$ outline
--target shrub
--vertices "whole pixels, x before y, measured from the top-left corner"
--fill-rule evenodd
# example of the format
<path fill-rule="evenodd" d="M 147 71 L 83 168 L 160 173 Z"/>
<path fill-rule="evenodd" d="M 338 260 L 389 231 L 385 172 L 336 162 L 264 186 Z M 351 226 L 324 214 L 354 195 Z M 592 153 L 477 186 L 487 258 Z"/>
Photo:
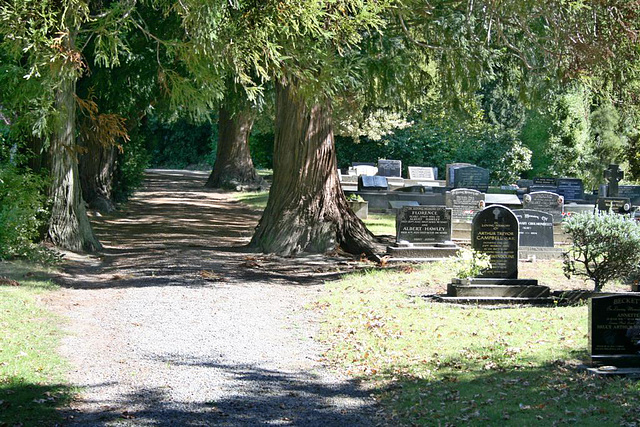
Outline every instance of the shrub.
<path fill-rule="evenodd" d="M 114 174 L 114 182 L 113 199 L 117 202 L 122 202 L 126 201 L 136 188 L 140 186 L 144 177 L 144 171 L 149 165 L 151 159 L 150 155 L 145 147 L 145 138 L 143 134 L 137 132 L 131 135 L 131 139 L 123 147 L 123 151 L 119 153 Z"/>
<path fill-rule="evenodd" d="M 479 276 L 484 271 L 491 267 L 490 256 L 486 254 L 470 249 L 462 248 L 456 257 L 452 258 L 453 268 L 456 272 L 455 277 L 463 279 L 464 278 L 470 278 Z"/>
<path fill-rule="evenodd" d="M 40 228 L 46 220 L 47 214 L 45 207 L 45 198 L 43 194 L 44 182 L 40 177 L 28 172 L 21 172 L 12 164 L 2 163 L 0 167 L 0 259 L 6 259 L 14 257 L 41 258 L 42 249 L 33 243 L 40 235 Z"/>
<path fill-rule="evenodd" d="M 631 217 L 610 213 L 593 214 L 587 213 L 575 214 L 567 218 L 563 224 L 564 231 L 569 234 L 573 242 L 571 249 L 565 255 L 563 268 L 566 276 L 570 278 L 572 274 L 586 276 L 594 282 L 594 291 L 600 291 L 609 280 L 625 278 L 637 268 L 640 261 L 640 226 Z"/>

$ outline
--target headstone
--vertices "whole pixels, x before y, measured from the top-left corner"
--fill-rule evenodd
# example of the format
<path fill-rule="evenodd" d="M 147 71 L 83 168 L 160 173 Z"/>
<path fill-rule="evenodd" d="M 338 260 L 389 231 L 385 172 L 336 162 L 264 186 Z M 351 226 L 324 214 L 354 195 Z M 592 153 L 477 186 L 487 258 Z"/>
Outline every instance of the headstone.
<path fill-rule="evenodd" d="M 532 185 L 539 185 L 555 187 L 557 186 L 557 180 L 556 178 L 548 177 L 535 177 L 534 176 Z"/>
<path fill-rule="evenodd" d="M 400 209 L 397 214 L 396 220 L 397 242 L 403 241 L 415 244 L 426 244 L 451 241 L 451 209 L 440 206 L 405 206 Z"/>
<path fill-rule="evenodd" d="M 562 220 L 562 215 L 564 211 L 564 198 L 558 194 L 550 192 L 543 191 L 541 192 L 535 192 L 523 195 L 523 208 L 525 209 L 541 211 L 553 215 L 553 219 L 554 223 L 560 223 Z"/>
<path fill-rule="evenodd" d="M 373 191 L 388 190 L 388 183 L 386 178 L 381 176 L 366 176 L 364 175 L 359 177 L 358 186 L 358 191 Z"/>
<path fill-rule="evenodd" d="M 557 186 L 541 185 L 533 184 L 528 187 L 528 189 L 529 193 L 536 192 L 546 191 L 547 192 L 557 193 Z"/>
<path fill-rule="evenodd" d="M 606 197 L 602 198 L 597 198 L 597 207 L 599 211 L 603 211 L 607 212 L 611 210 L 615 213 L 623 214 L 627 214 L 631 212 L 631 204 L 629 198 L 617 197 Z"/>
<path fill-rule="evenodd" d="M 388 177 L 402 177 L 402 162 L 399 160 L 392 160 L 378 159 L 378 175 Z"/>
<path fill-rule="evenodd" d="M 624 176 L 624 172 L 619 169 L 619 165 L 615 164 L 610 164 L 608 168 L 605 172 L 605 177 L 608 181 L 608 185 L 607 194 L 608 197 L 619 197 L 618 187 L 618 183 L 622 180 Z"/>
<path fill-rule="evenodd" d="M 446 186 L 451 188 L 452 186 L 453 188 L 455 174 L 455 170 L 461 167 L 469 166 L 473 166 L 472 164 L 468 163 L 454 163 L 450 164 L 447 164 L 445 174 Z"/>
<path fill-rule="evenodd" d="M 559 178 L 557 181 L 557 190 L 558 194 L 562 195 L 565 201 L 584 200 L 584 190 L 583 183 L 581 179 L 571 178 Z"/>
<path fill-rule="evenodd" d="M 354 168 L 356 172 L 356 175 L 361 176 L 361 175 L 368 176 L 375 176 L 378 172 L 378 168 L 374 166 L 368 165 L 355 165 Z"/>
<path fill-rule="evenodd" d="M 553 215 L 546 212 L 527 209 L 512 210 L 519 223 L 519 228 L 520 246 L 541 247 L 554 247 L 553 222 Z"/>
<path fill-rule="evenodd" d="M 627 295 L 595 297 L 590 299 L 589 310 L 589 346 L 592 364 L 596 366 L 609 365 L 620 367 L 640 367 L 640 295 Z"/>
<path fill-rule="evenodd" d="M 436 179 L 436 175 L 433 167 L 421 167 L 409 166 L 408 171 L 409 179 L 412 180 L 427 180 L 427 181 Z"/>
<path fill-rule="evenodd" d="M 485 193 L 488 191 L 489 181 L 489 170 L 475 166 L 466 166 L 455 169 L 454 182 L 453 188 L 461 188 L 474 189 Z"/>
<path fill-rule="evenodd" d="M 494 278 L 518 279 L 518 262 L 519 228 L 518 220 L 511 210 L 499 205 L 492 205 L 479 212 L 474 218 L 472 224 L 472 249 L 490 256 L 491 267 L 483 272 L 481 277 Z"/>
<path fill-rule="evenodd" d="M 352 167 L 361 166 L 376 166 L 375 163 L 371 162 L 352 162 Z"/>
<path fill-rule="evenodd" d="M 450 192 L 448 199 L 448 205 L 452 210 L 452 219 L 458 221 L 471 222 L 475 213 L 481 211 L 485 206 L 485 194 L 476 190 L 464 189 L 455 189 Z"/>
<path fill-rule="evenodd" d="M 640 186 L 630 185 L 618 186 L 618 197 L 629 198 L 633 206 L 637 206 L 640 205 Z"/>

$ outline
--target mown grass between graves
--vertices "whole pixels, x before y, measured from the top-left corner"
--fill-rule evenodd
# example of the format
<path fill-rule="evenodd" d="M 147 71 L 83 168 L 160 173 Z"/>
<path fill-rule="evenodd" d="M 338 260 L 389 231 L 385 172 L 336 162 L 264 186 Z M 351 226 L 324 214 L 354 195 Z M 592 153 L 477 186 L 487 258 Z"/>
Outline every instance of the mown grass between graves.
<path fill-rule="evenodd" d="M 587 356 L 588 310 L 585 305 L 569 307 L 519 307 L 500 309 L 452 306 L 423 299 L 420 295 L 443 287 L 454 272 L 450 262 L 398 270 L 370 271 L 351 275 L 339 281 L 328 283 L 326 295 L 319 303 L 327 315 L 324 337 L 330 348 L 326 355 L 329 361 L 340 369 L 375 386 L 376 394 L 392 424 L 436 426 L 471 425 L 557 425 L 561 424 L 590 425 L 636 425 L 640 419 L 640 382 L 621 379 L 612 380 L 593 377 L 576 368 Z"/>
<path fill-rule="evenodd" d="M 55 285 L 46 279 L 46 269 L 16 262 L 0 262 L 0 276 L 17 281 L 18 285 L 3 279 L 0 289 L 0 426 L 29 426 L 54 425 L 60 421 L 56 408 L 66 404 L 74 392 L 65 381 L 66 363 L 57 353 L 61 332 L 59 328 L 60 319 L 44 308 L 38 301 L 39 296 L 56 289 Z"/>

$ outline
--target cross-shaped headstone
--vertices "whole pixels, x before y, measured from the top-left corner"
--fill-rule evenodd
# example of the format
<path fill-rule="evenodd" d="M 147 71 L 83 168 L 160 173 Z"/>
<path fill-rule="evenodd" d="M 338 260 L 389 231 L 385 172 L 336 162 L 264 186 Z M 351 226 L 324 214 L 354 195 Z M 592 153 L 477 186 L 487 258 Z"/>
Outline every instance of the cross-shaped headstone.
<path fill-rule="evenodd" d="M 619 165 L 615 164 L 610 164 L 608 169 L 605 172 L 605 177 L 608 181 L 608 185 L 607 194 L 608 197 L 617 197 L 619 193 L 618 192 L 618 182 L 622 180 L 624 176 L 624 172 L 619 169 Z"/>

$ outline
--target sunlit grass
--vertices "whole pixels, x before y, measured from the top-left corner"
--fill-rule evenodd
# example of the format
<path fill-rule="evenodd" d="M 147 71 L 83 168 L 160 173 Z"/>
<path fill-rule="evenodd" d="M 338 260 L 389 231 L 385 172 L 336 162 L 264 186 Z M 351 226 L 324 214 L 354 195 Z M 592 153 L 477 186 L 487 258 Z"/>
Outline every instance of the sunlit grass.
<path fill-rule="evenodd" d="M 41 425 L 55 425 L 60 419 L 55 409 L 69 400 L 73 391 L 65 382 L 66 363 L 56 352 L 61 334 L 59 327 L 60 320 L 38 302 L 38 297 L 57 288 L 46 277 L 47 273 L 46 269 L 28 264 L 12 262 L 1 262 L 0 267 L 0 276 L 18 281 L 19 285 L 6 284 L 0 285 L 0 366 L 0 424 L 9 426 L 18 425 L 30 426 Z"/>
<path fill-rule="evenodd" d="M 266 206 L 268 199 L 269 191 L 262 191 L 260 192 L 248 192 L 236 193 L 235 198 L 240 201 L 258 209 L 262 209 L 263 210 Z"/>
<path fill-rule="evenodd" d="M 375 235 L 396 235 L 395 224 L 395 216 L 390 214 L 369 213 L 368 218 L 363 221 L 369 230 Z"/>
<path fill-rule="evenodd" d="M 408 272 L 374 271 L 352 275 L 338 282 L 328 283 L 326 296 L 320 303 L 328 317 L 323 338 L 331 345 L 326 357 L 337 367 L 378 387 L 377 395 L 393 422 L 408 425 L 549 425 L 555 423 L 574 423 L 578 425 L 629 425 L 640 416 L 639 382 L 594 378 L 575 368 L 587 355 L 587 327 L 588 311 L 586 305 L 570 307 L 517 307 L 505 309 L 489 309 L 475 306 L 461 307 L 432 302 L 421 298 L 416 290 L 425 286 L 442 289 L 453 274 L 450 264 L 431 264 Z"/>

